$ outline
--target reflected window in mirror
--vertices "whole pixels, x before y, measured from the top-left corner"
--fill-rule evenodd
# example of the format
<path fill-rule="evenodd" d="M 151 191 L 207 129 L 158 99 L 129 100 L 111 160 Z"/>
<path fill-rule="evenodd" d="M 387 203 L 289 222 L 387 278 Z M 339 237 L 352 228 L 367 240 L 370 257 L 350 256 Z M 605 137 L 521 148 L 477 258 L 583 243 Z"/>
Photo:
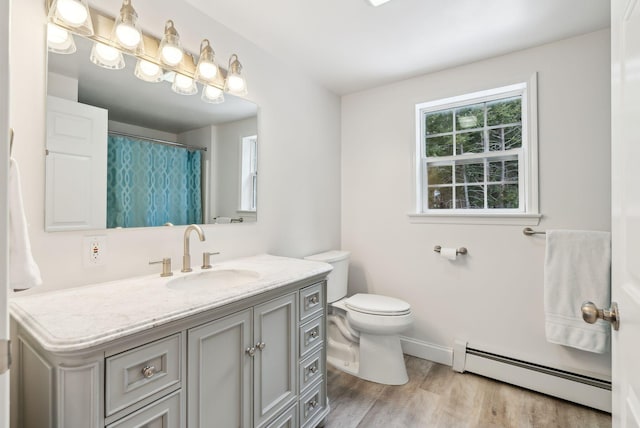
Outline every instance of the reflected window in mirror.
<path fill-rule="evenodd" d="M 257 135 L 251 135 L 253 136 L 243 137 L 241 143 L 241 176 L 240 181 L 241 185 L 240 194 L 240 211 L 244 211 L 255 212 L 257 201 Z"/>

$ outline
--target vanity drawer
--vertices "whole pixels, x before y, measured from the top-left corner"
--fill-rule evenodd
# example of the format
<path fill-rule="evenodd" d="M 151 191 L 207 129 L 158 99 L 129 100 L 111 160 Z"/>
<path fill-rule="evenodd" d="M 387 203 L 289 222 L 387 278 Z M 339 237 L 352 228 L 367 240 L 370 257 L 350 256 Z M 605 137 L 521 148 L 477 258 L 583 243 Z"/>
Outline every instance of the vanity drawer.
<path fill-rule="evenodd" d="M 300 292 L 299 296 L 300 300 L 299 304 L 300 310 L 300 320 L 303 322 L 311 318 L 323 310 L 324 304 L 324 290 L 323 283 L 318 283 L 299 290 Z"/>
<path fill-rule="evenodd" d="M 314 416 L 321 412 L 321 411 L 326 405 L 326 390 L 324 382 L 320 382 L 307 393 L 302 396 L 299 404 L 300 426 L 305 428 L 309 426 L 313 423 Z"/>
<path fill-rule="evenodd" d="M 182 337 L 179 333 L 174 335 L 110 357 L 106 359 L 105 390 L 105 409 L 107 417 L 126 407 L 154 394 L 179 384 L 181 380 L 181 359 Z"/>
<path fill-rule="evenodd" d="M 314 383 L 318 379 L 322 378 L 324 371 L 324 361 L 322 348 L 301 362 L 300 363 L 299 372 L 300 392 L 302 393 Z"/>
<path fill-rule="evenodd" d="M 300 357 L 304 357 L 312 352 L 322 345 L 323 343 L 325 324 L 325 317 L 318 317 L 300 326 L 299 336 L 300 350 Z"/>
<path fill-rule="evenodd" d="M 107 428 L 138 428 L 142 427 L 149 428 L 153 427 L 164 428 L 181 428 L 181 417 L 180 412 L 181 408 L 180 401 L 180 391 L 176 391 L 170 395 L 118 421 L 107 426 Z"/>

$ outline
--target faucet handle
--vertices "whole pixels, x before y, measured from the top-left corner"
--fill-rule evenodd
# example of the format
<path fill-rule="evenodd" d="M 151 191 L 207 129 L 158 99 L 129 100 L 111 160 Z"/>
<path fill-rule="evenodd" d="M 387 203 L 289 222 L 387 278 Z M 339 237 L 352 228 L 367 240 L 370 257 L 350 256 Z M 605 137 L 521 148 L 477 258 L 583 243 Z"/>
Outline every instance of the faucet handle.
<path fill-rule="evenodd" d="M 166 277 L 171 276 L 173 275 L 171 267 L 171 258 L 167 257 L 157 261 L 151 261 L 150 260 L 149 265 L 162 263 L 162 273 L 159 275 L 162 277 Z"/>
<path fill-rule="evenodd" d="M 210 263 L 210 256 L 213 255 L 218 255 L 221 253 L 219 252 L 203 252 L 203 263 L 201 267 L 201 269 L 209 269 L 213 267 Z"/>

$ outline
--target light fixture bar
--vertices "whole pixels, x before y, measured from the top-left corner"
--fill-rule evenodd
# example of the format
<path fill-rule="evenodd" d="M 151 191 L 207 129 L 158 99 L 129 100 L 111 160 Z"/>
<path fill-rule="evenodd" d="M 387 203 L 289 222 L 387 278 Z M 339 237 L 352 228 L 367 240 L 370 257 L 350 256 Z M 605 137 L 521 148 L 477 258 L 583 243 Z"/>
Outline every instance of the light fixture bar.
<path fill-rule="evenodd" d="M 160 40 L 154 37 L 148 35 L 142 32 L 142 42 L 144 45 L 144 52 L 138 52 L 134 54 L 130 52 L 125 52 L 134 56 L 139 59 L 145 60 L 159 66 L 168 71 L 175 71 L 200 82 L 196 77 L 196 63 L 192 55 L 185 55 L 181 63 L 175 66 L 170 66 L 159 61 L 157 56 Z M 93 34 L 83 36 L 93 41 L 101 43 L 122 50 L 112 39 L 112 33 L 116 19 L 108 16 L 90 7 L 88 7 L 93 25 Z M 227 71 L 224 67 L 218 66 L 218 74 L 205 84 L 224 90 Z M 57 23 L 58 26 L 72 33 L 77 33 L 77 29 L 63 23 Z M 44 0 L 48 12 L 55 0 Z"/>

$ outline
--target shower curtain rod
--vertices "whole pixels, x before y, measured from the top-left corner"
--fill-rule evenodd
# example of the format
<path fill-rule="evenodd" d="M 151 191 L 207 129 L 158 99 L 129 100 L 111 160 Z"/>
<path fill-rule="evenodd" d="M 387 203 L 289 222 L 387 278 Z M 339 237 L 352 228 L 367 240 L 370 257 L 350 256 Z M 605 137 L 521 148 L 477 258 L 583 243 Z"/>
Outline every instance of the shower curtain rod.
<path fill-rule="evenodd" d="M 126 133 L 114 131 L 108 131 L 108 134 L 138 139 L 150 142 L 171 146 L 192 150 L 207 151 L 207 147 L 202 147 L 186 145 L 181 143 L 164 140 L 145 137 Z"/>

